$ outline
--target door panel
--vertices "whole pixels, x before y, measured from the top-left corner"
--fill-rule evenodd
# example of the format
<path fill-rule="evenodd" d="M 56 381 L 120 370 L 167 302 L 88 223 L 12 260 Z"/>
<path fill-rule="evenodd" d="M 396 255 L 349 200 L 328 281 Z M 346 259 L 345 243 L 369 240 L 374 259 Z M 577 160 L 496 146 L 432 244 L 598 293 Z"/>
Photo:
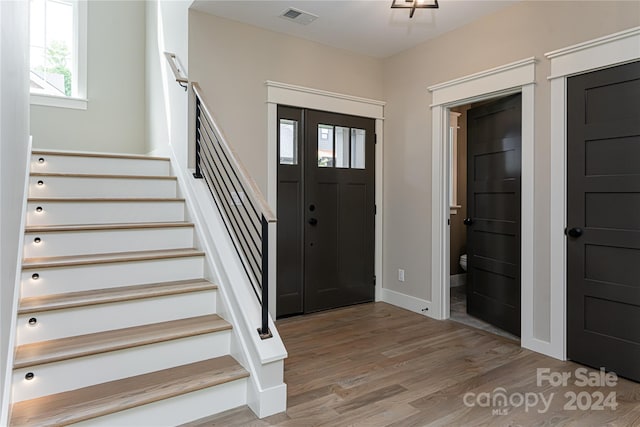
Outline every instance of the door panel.
<path fill-rule="evenodd" d="M 374 184 L 375 170 L 375 120 L 309 110 L 306 117 L 307 159 L 305 174 L 305 274 L 305 313 L 363 302 L 372 301 L 374 296 L 375 192 Z"/>
<path fill-rule="evenodd" d="M 467 312 L 515 335 L 520 335 L 520 260 L 521 154 L 521 95 L 517 94 L 489 102 L 469 110 L 467 122 L 468 134 L 468 175 L 468 215 L 471 220 L 467 235 L 468 272 L 467 277 Z"/>
<path fill-rule="evenodd" d="M 303 252 L 304 248 L 303 241 L 303 171 L 304 147 L 302 143 L 303 138 L 303 113 L 302 109 L 278 106 L 278 157 L 279 161 L 278 172 L 278 191 L 277 214 L 278 219 L 277 236 L 277 285 L 276 289 L 277 303 L 277 317 L 303 313 Z"/>
<path fill-rule="evenodd" d="M 640 217 L 640 64 L 636 62 L 567 79 L 567 139 L 567 224 L 570 231 L 567 240 L 567 349 L 569 358 L 596 368 L 603 367 L 625 377 L 640 382 Z"/>

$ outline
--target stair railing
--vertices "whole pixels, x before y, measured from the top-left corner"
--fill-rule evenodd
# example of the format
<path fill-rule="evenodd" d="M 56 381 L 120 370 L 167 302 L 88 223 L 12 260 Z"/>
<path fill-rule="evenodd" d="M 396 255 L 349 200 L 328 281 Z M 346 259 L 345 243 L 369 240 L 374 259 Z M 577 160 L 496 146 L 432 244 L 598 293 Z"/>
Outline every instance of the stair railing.
<path fill-rule="evenodd" d="M 209 111 L 201 90 L 197 83 L 191 83 L 195 100 L 195 178 L 204 180 L 209 189 L 249 281 L 261 306 L 261 327 L 257 329 L 261 338 L 266 339 L 272 336 L 268 326 L 268 306 L 269 224 L 276 222 L 276 218 L 258 187 L 238 157 L 234 150 L 230 147 Z"/>

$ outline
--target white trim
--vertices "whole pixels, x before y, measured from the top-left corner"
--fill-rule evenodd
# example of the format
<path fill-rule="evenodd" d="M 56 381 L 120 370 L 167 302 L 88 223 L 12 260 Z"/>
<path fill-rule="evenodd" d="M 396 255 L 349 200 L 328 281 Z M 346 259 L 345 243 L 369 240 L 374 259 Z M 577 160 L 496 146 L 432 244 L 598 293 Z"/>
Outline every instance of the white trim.
<path fill-rule="evenodd" d="M 383 119 L 384 108 L 385 102 L 363 98 L 310 88 L 271 81 L 266 81 L 267 91 L 267 102 L 273 104 L 287 105 L 332 112 L 359 116 L 377 119 Z"/>
<path fill-rule="evenodd" d="M 551 116 L 550 120 L 551 132 L 550 174 L 551 182 L 550 213 L 550 297 L 551 305 L 550 310 L 551 322 L 550 326 L 551 340 L 548 354 L 566 361 L 566 239 L 564 232 L 566 225 L 566 149 L 567 145 L 566 130 L 567 101 L 566 97 L 567 77 L 633 61 L 640 60 L 640 26 L 627 30 L 547 53 L 545 56 L 551 60 Z"/>
<path fill-rule="evenodd" d="M 30 104 L 43 106 L 64 108 L 86 110 L 88 104 L 88 100 L 83 98 L 77 98 L 61 96 L 46 95 L 31 93 L 30 96 Z"/>
<path fill-rule="evenodd" d="M 450 317 L 449 234 L 448 221 L 450 217 L 448 172 L 449 166 L 447 145 L 448 135 L 448 108 L 511 93 L 522 93 L 522 123 L 521 236 L 521 284 L 522 292 L 521 303 L 522 347 L 532 348 L 534 339 L 533 299 L 534 285 L 534 235 L 533 231 L 534 173 L 534 117 L 535 57 L 523 60 L 430 87 L 433 95 L 432 118 L 432 251 L 431 259 L 432 271 L 432 308 L 426 314 L 437 319 L 446 319 Z"/>
<path fill-rule="evenodd" d="M 432 310 L 433 304 L 432 302 L 408 295 L 397 292 L 389 289 L 383 288 L 381 291 L 382 301 L 405 309 L 417 313 L 429 315 Z"/>
<path fill-rule="evenodd" d="M 384 300 L 383 289 L 383 184 L 383 130 L 384 108 L 385 102 L 283 83 L 271 81 L 266 81 L 267 91 L 267 119 L 268 123 L 267 148 L 267 200 L 272 210 L 277 212 L 277 108 L 278 104 L 372 118 L 376 120 L 375 126 L 377 137 L 376 151 L 375 190 L 375 203 L 377 207 L 377 213 L 375 221 L 375 274 L 377 278 L 375 289 L 375 301 Z M 271 314 L 275 319 L 276 309 L 276 286 L 271 286 L 269 309 Z M 276 275 L 276 254 L 269 266 L 270 274 Z M 272 236 L 276 236 L 277 223 L 270 232 Z M 275 239 L 271 239 L 273 246 L 269 248 L 275 253 Z M 274 277 L 271 283 L 277 283 Z"/>
<path fill-rule="evenodd" d="M 536 59 L 532 57 L 498 67 L 428 87 L 428 89 L 432 94 L 432 106 L 454 103 L 463 99 L 467 100 L 476 97 L 482 97 L 489 93 L 497 92 L 512 88 L 516 88 L 535 81 L 535 65 Z"/>

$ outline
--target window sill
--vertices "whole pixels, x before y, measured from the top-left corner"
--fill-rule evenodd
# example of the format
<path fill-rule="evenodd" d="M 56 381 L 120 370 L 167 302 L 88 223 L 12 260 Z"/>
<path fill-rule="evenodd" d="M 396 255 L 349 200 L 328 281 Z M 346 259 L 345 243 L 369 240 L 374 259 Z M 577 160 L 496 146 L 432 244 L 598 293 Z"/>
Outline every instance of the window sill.
<path fill-rule="evenodd" d="M 88 105 L 88 100 L 84 98 L 63 97 L 59 96 L 45 95 L 31 93 L 30 96 L 30 105 L 36 105 L 63 108 L 86 110 Z"/>

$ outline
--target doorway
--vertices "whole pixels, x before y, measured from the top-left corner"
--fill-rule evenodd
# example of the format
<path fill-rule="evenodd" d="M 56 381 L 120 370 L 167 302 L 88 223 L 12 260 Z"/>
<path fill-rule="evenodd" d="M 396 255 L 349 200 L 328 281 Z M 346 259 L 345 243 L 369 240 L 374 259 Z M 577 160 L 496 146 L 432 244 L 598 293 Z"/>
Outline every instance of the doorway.
<path fill-rule="evenodd" d="M 567 78 L 567 344 L 567 357 L 573 360 L 597 368 L 603 367 L 635 381 L 640 381 L 640 254 L 640 140 L 640 61 Z"/>
<path fill-rule="evenodd" d="M 375 290 L 375 120 L 361 117 L 278 105 L 278 193 L 277 206 L 279 221 L 277 243 L 277 317 L 307 313 L 360 303 L 374 301 Z"/>
<path fill-rule="evenodd" d="M 450 117 L 450 204 L 450 284 L 451 318 L 468 325 L 515 339 L 520 336 L 521 300 L 520 272 L 521 268 L 520 235 L 521 225 L 521 160 L 522 94 L 516 93 L 511 95 L 451 108 Z"/>

